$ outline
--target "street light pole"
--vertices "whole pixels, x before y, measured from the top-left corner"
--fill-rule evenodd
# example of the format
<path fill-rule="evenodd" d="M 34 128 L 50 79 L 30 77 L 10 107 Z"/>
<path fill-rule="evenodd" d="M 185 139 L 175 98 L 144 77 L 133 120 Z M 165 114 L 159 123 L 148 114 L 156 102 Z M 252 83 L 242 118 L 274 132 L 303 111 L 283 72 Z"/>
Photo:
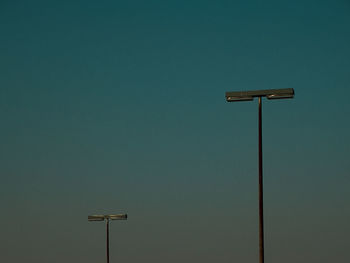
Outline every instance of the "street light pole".
<path fill-rule="evenodd" d="M 259 261 L 260 263 L 264 263 L 264 232 L 263 211 L 263 174 L 262 153 L 262 102 L 261 97 L 258 98 L 259 102 L 259 154 Z"/>
<path fill-rule="evenodd" d="M 258 170 L 258 174 L 259 188 L 258 192 L 259 200 L 259 262 L 264 263 L 264 227 L 263 204 L 263 164 L 262 141 L 262 97 L 266 97 L 268 99 L 279 99 L 294 98 L 294 89 L 271 89 L 269 90 L 243 91 L 235 92 L 226 92 L 226 99 L 228 102 L 245 101 L 250 101 L 254 99 L 254 97 L 258 97 Z"/>
<path fill-rule="evenodd" d="M 107 263 L 109 263 L 109 221 L 112 220 L 126 220 L 127 218 L 127 214 L 119 214 L 115 215 L 94 215 L 88 216 L 88 221 L 102 221 L 106 220 L 106 253 Z"/>
<path fill-rule="evenodd" d="M 106 248 L 107 250 L 106 249 L 107 257 L 107 263 L 109 263 L 109 220 L 107 217 L 106 222 Z"/>

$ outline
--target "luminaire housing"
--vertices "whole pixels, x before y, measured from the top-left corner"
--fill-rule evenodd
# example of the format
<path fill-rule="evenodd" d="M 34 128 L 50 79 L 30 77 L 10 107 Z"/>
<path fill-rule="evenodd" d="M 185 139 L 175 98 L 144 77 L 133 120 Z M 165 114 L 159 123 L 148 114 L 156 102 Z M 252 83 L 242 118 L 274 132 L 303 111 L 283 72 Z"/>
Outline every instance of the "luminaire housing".
<path fill-rule="evenodd" d="M 262 90 L 248 91 L 244 91 L 226 92 L 225 97 L 228 102 L 243 101 L 253 100 L 255 96 L 256 97 L 265 97 L 268 99 L 282 99 L 293 98 L 294 96 L 294 89 L 290 88 L 286 88 L 288 89 L 274 89 Z"/>
<path fill-rule="evenodd" d="M 104 215 L 90 215 L 92 216 L 88 216 L 88 221 L 103 221 L 105 219 Z"/>
<path fill-rule="evenodd" d="M 108 218 L 112 220 L 126 220 L 127 218 L 127 214 L 117 214 L 113 215 L 106 215 L 106 218 Z"/>
<path fill-rule="evenodd" d="M 127 214 L 115 214 L 111 215 L 92 215 L 88 216 L 88 221 L 102 221 L 106 219 L 115 220 L 126 220 L 127 218 Z"/>

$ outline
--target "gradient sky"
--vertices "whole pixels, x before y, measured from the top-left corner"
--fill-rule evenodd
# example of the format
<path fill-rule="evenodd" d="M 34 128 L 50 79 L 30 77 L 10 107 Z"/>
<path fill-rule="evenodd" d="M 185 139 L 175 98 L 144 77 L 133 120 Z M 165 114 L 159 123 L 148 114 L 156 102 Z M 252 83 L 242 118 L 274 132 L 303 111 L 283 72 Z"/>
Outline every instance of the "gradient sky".
<path fill-rule="evenodd" d="M 279 88 L 294 88 L 296 95 L 294 100 L 263 101 L 263 123 L 266 263 L 312 263 L 349 262 L 350 208 L 349 174 L 350 138 L 349 108 L 350 86 L 350 4 L 348 0 L 244 1 L 103 1 L 4 1 L 0 2 L 0 141 L 0 205 L 1 209 L 0 262 L 103 262 L 105 258 L 105 228 L 103 223 L 86 221 L 89 214 L 128 212 L 129 220 L 111 223 L 111 262 L 150 262 L 154 263 L 197 262 L 258 262 L 257 141 L 257 102 L 229 103 L 225 101 L 225 91 Z"/>

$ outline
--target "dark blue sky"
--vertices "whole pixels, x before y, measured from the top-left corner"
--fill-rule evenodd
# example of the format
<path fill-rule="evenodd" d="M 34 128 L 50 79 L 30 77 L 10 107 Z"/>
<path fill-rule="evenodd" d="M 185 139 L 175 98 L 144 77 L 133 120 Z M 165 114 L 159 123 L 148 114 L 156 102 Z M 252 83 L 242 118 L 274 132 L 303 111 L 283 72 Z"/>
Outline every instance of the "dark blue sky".
<path fill-rule="evenodd" d="M 349 173 L 350 139 L 349 106 L 350 88 L 350 5 L 348 1 L 176 1 L 2 1 L 0 5 L 0 103 L 1 137 L 0 158 L 0 202 L 1 212 L 0 262 L 102 262 L 104 258 L 104 223 L 88 223 L 88 214 L 128 212 L 128 222 L 113 222 L 111 226 L 111 262 L 258 262 L 257 177 L 257 102 L 225 103 L 225 91 L 279 88 L 294 88 L 296 95 L 293 100 L 263 101 L 264 163 L 266 242 L 266 262 L 307 263 L 349 262 L 348 244 L 350 213 Z"/>

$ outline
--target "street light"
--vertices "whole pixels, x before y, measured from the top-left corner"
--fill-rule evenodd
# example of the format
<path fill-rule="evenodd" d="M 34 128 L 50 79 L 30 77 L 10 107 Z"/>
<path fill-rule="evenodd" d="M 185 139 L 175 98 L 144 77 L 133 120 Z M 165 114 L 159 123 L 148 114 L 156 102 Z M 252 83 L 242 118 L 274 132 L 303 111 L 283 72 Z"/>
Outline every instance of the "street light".
<path fill-rule="evenodd" d="M 109 220 L 126 220 L 127 218 L 127 214 L 117 214 L 113 215 L 92 215 L 88 216 L 88 221 L 102 221 L 106 220 L 106 247 L 107 259 L 107 263 L 109 263 Z"/>
<path fill-rule="evenodd" d="M 263 184 L 262 153 L 262 103 L 261 98 L 265 97 L 268 99 L 285 99 L 294 97 L 294 89 L 290 88 L 288 89 L 276 89 L 262 90 L 250 91 L 230 92 L 226 92 L 226 98 L 227 102 L 245 101 L 249 101 L 254 99 L 254 97 L 258 97 L 259 109 L 259 123 L 258 127 L 259 131 L 259 165 L 259 262 L 264 263 L 264 235 L 263 212 Z"/>

